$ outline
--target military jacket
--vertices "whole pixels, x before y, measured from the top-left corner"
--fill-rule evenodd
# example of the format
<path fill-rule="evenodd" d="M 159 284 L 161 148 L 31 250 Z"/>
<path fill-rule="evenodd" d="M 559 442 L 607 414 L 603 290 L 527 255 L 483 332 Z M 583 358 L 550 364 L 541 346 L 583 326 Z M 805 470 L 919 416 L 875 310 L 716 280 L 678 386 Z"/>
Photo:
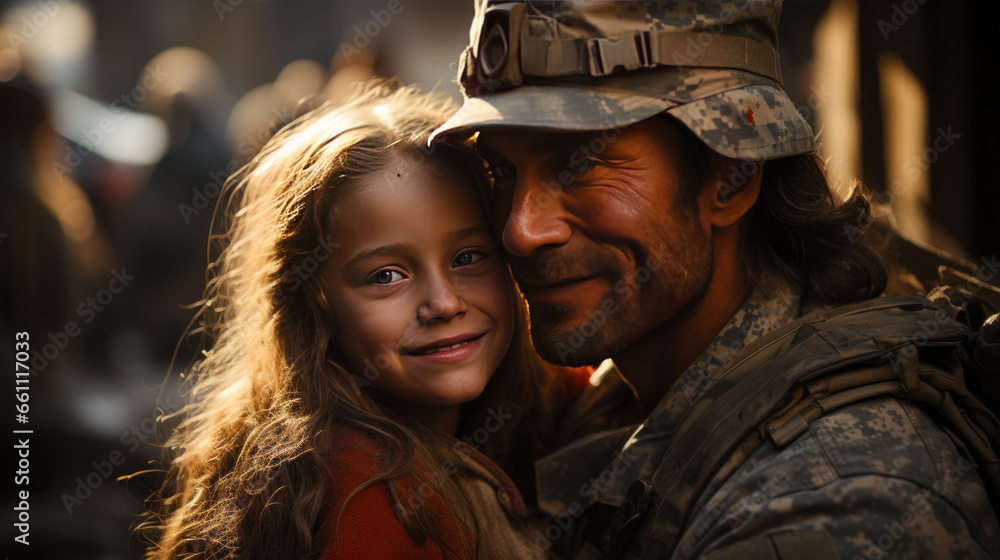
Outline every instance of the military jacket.
<path fill-rule="evenodd" d="M 683 527 L 653 526 L 652 531 L 680 534 L 672 559 L 792 558 L 796 557 L 858 559 L 923 558 L 1000 558 L 1000 529 L 982 481 L 970 459 L 927 411 L 912 402 L 883 397 L 845 406 L 815 420 L 799 438 L 779 450 L 769 440 L 748 455 L 736 455 L 716 473 Z M 802 301 L 801 292 L 785 286 L 769 294 L 760 290 L 751 295 L 700 356 L 681 375 L 642 425 L 615 426 L 615 413 L 633 396 L 612 363 L 605 362 L 563 426 L 563 437 L 572 442 L 536 464 L 541 508 L 553 515 L 552 524 L 537 533 L 536 547 L 550 546 L 568 559 L 607 559 L 612 513 L 621 506 L 636 479 L 649 483 L 669 442 L 697 397 L 745 347 L 771 331 L 818 307 Z"/>

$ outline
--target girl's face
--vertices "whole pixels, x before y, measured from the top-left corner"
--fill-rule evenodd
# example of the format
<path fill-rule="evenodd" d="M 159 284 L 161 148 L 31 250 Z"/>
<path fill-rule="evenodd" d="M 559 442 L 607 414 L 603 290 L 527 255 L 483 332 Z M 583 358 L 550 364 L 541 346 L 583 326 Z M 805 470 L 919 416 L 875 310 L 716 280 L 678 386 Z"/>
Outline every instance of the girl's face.
<path fill-rule="evenodd" d="M 335 338 L 334 342 L 363 390 L 372 389 L 395 408 L 424 419 L 479 396 L 511 344 L 514 320 L 513 291 L 505 259 L 495 243 L 468 178 L 450 165 L 419 163 L 410 158 L 396 157 L 382 170 L 365 178 L 342 194 L 335 205 L 331 238 L 338 246 L 320 271 L 326 295 L 334 314 Z"/>

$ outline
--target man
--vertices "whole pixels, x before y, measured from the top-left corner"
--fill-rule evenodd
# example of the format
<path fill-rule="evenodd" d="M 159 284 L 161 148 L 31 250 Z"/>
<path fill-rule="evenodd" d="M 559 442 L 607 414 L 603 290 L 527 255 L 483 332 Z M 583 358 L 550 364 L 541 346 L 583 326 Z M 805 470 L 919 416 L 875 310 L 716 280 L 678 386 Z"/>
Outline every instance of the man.
<path fill-rule="evenodd" d="M 737 390 L 735 365 L 769 349 L 753 345 L 771 340 L 798 317 L 879 296 L 887 285 L 886 267 L 858 234 L 871 215 L 863 194 L 839 202 L 829 189 L 811 130 L 782 89 L 775 35 L 781 1 L 479 2 L 459 76 L 467 96 L 462 108 L 437 134 L 479 132 L 477 144 L 493 175 L 492 210 L 514 274 L 529 301 L 535 347 L 548 362 L 577 366 L 605 362 L 561 429 L 568 445 L 537 463 L 540 506 L 555 517 L 536 543 L 569 558 L 838 558 L 997 557 L 1000 529 L 978 472 L 929 412 L 910 401 L 881 396 L 800 416 L 763 439 L 741 439 L 719 451 L 731 437 L 705 410 L 715 410 Z M 721 413 L 752 416 L 761 411 L 749 409 Z M 863 323 L 847 329 L 865 334 Z"/>

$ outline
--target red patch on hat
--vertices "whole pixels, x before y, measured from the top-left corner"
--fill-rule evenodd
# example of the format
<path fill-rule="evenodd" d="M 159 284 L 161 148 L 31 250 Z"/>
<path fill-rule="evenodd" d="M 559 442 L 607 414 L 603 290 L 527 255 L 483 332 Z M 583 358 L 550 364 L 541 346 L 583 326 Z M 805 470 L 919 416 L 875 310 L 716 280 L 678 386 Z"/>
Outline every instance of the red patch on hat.
<path fill-rule="evenodd" d="M 751 125 L 755 125 L 755 120 L 754 120 L 752 108 L 747 107 L 747 110 L 746 115 L 747 119 Z"/>

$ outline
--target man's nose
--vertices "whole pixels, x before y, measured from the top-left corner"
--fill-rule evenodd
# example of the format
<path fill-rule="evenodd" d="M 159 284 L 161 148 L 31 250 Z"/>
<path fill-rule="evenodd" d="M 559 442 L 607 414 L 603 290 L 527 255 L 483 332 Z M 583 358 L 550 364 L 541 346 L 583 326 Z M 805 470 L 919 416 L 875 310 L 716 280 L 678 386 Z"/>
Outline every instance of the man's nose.
<path fill-rule="evenodd" d="M 515 256 L 525 257 L 541 247 L 549 245 L 560 245 L 568 241 L 572 233 L 570 226 L 565 220 L 566 211 L 563 205 L 561 188 L 555 183 L 545 183 L 531 172 L 518 177 L 511 202 L 510 209 L 502 234 L 502 242 L 509 253 Z"/>
<path fill-rule="evenodd" d="M 420 323 L 425 324 L 440 320 L 446 321 L 463 314 L 469 309 L 456 284 L 456 279 L 445 273 L 439 273 L 426 278 L 423 299 L 417 311 L 417 317 Z"/>

